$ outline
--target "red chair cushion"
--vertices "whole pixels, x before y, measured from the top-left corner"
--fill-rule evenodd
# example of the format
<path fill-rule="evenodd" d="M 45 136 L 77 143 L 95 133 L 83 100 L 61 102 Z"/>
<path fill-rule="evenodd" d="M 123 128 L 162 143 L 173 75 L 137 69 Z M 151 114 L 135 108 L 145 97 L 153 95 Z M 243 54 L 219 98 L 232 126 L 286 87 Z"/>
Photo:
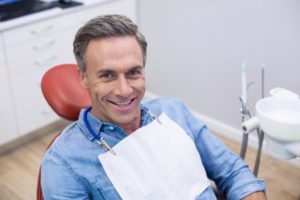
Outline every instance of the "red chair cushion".
<path fill-rule="evenodd" d="M 79 78 L 77 66 L 76 64 L 63 64 L 54 67 L 47 71 L 44 75 L 42 79 L 41 85 L 43 94 L 51 108 L 61 117 L 71 121 L 77 120 L 81 108 L 85 108 L 91 105 L 91 103 L 88 92 L 81 84 Z"/>

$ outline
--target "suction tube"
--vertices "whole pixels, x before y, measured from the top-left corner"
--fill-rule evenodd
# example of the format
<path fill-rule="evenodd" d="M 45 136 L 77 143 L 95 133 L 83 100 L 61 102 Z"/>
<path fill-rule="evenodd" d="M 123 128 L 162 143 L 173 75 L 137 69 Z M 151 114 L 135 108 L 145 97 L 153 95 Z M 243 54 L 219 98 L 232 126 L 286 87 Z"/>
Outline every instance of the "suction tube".
<path fill-rule="evenodd" d="M 242 123 L 242 128 L 244 132 L 249 133 L 254 130 L 258 128 L 259 126 L 258 120 L 257 117 L 254 117 Z"/>

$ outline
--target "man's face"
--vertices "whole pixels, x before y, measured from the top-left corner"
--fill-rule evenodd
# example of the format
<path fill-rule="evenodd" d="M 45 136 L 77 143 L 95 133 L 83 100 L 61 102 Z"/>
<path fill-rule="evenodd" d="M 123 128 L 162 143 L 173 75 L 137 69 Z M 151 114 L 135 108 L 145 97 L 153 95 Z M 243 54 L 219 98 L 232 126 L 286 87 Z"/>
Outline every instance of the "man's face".
<path fill-rule="evenodd" d="M 122 127 L 132 126 L 130 125 L 139 126 L 140 124 L 140 104 L 145 92 L 145 82 L 142 50 L 134 37 L 128 36 L 124 36 L 120 37 L 114 37 L 90 41 L 87 47 L 86 54 L 86 74 L 81 74 L 82 82 L 89 91 L 92 102 L 92 113 L 97 117 L 103 121 L 113 123 Z"/>

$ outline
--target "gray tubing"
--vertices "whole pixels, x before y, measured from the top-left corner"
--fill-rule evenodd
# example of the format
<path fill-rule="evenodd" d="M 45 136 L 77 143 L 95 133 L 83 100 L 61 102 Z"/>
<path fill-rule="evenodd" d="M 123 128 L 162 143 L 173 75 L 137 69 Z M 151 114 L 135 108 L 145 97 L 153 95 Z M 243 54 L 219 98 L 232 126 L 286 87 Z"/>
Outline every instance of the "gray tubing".
<path fill-rule="evenodd" d="M 256 156 L 255 164 L 253 172 L 256 177 L 258 175 L 259 167 L 260 163 L 261 153 L 263 142 L 264 136 L 264 132 L 258 129 L 257 128 L 258 141 L 259 139 L 258 143 L 259 143 Z"/>
<path fill-rule="evenodd" d="M 245 133 L 244 131 L 242 139 L 242 143 L 240 153 L 240 157 L 243 159 L 245 159 L 246 151 L 247 151 L 248 141 L 248 133 Z"/>

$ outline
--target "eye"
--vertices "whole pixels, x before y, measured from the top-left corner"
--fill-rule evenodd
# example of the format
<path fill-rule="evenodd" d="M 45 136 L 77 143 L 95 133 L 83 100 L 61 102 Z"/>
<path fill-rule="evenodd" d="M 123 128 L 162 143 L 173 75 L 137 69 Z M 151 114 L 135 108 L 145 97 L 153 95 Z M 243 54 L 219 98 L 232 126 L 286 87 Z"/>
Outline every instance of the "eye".
<path fill-rule="evenodd" d="M 106 81 L 110 81 L 116 79 L 117 76 L 116 75 L 114 72 L 104 72 L 100 74 L 99 77 L 101 80 Z"/>
<path fill-rule="evenodd" d="M 132 79 L 140 77 L 141 73 L 142 75 L 142 70 L 140 69 L 133 69 L 129 71 L 126 73 L 126 75 L 127 77 Z"/>

